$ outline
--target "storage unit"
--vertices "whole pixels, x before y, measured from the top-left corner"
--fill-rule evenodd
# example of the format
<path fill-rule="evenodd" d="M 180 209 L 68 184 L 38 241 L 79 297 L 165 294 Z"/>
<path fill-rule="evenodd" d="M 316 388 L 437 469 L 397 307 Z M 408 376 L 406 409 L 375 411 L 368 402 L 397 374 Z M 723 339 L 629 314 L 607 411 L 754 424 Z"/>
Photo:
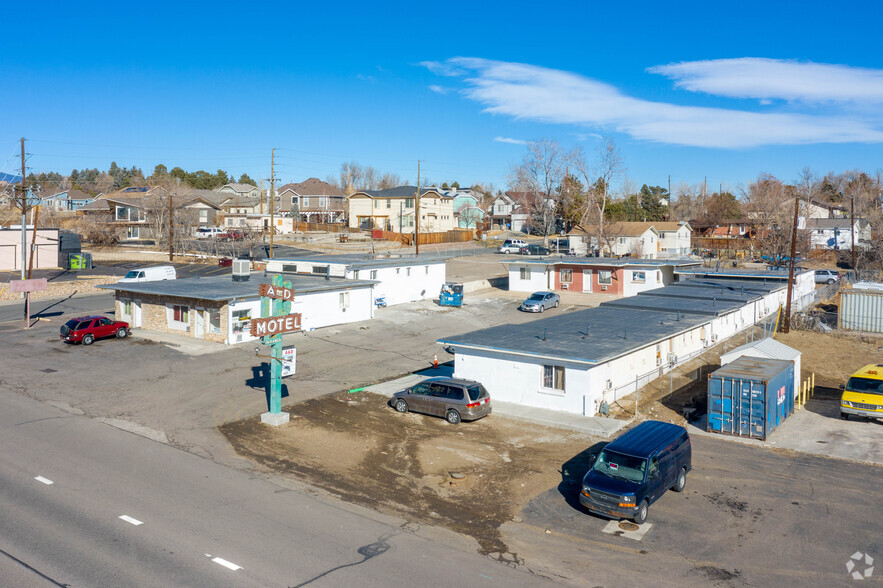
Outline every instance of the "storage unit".
<path fill-rule="evenodd" d="M 852 288 L 841 290 L 841 300 L 839 310 L 839 328 L 843 329 L 877 333 L 883 333 L 883 289 L 880 289 L 881 284 L 855 283 Z"/>
<path fill-rule="evenodd" d="M 708 389 L 707 396 L 708 416 L 707 431 L 722 433 L 765 440 L 794 410 L 794 364 L 788 361 L 743 356 L 720 368 L 708 376 Z"/>
<path fill-rule="evenodd" d="M 794 388 L 793 393 L 796 399 L 799 392 L 801 373 L 801 352 L 785 345 L 770 337 L 745 344 L 721 355 L 720 360 L 721 365 L 725 366 L 740 357 L 745 356 L 791 361 L 794 365 Z"/>

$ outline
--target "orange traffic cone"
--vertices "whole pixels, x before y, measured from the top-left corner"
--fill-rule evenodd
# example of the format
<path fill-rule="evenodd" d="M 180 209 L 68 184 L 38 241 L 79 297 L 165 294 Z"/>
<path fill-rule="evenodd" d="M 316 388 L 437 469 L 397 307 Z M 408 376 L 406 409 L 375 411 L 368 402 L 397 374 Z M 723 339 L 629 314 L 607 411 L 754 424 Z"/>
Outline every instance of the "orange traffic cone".
<path fill-rule="evenodd" d="M 437 354 L 434 354 L 433 364 L 433 368 L 437 369 L 438 367 L 438 361 Z"/>

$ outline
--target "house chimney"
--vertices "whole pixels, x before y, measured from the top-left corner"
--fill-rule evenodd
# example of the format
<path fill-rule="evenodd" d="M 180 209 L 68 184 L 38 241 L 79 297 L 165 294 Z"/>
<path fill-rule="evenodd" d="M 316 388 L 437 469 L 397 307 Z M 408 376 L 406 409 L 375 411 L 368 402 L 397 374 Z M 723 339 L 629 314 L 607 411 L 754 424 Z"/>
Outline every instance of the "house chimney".
<path fill-rule="evenodd" d="M 250 260 L 237 259 L 232 261 L 232 280 L 235 282 L 244 282 L 250 280 Z"/>

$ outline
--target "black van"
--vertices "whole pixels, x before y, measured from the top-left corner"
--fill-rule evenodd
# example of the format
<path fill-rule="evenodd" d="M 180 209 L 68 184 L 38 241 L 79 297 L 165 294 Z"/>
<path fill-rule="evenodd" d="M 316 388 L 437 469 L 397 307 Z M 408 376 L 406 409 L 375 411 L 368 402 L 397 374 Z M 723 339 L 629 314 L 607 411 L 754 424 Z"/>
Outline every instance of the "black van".
<path fill-rule="evenodd" d="M 607 445 L 595 458 L 592 466 L 583 480 L 580 502 L 587 509 L 595 513 L 614 518 L 629 518 L 641 525 L 647 518 L 649 505 L 656 501 L 670 488 L 678 492 L 683 491 L 686 483 L 686 475 L 691 469 L 691 442 L 686 429 L 677 425 L 656 421 L 646 421 L 625 433 Z"/>

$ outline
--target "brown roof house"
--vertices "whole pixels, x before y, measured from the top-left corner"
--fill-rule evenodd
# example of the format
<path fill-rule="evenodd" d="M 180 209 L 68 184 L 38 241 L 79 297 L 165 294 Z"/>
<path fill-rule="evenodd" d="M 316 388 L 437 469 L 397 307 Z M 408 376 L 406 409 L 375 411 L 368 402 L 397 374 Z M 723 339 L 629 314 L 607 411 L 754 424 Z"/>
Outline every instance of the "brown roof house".
<path fill-rule="evenodd" d="M 313 177 L 302 182 L 285 184 L 278 191 L 278 196 L 283 210 L 290 210 L 292 215 L 299 214 L 301 220 L 308 222 L 333 223 L 342 222 L 346 214 L 346 196 L 338 187 Z"/>

